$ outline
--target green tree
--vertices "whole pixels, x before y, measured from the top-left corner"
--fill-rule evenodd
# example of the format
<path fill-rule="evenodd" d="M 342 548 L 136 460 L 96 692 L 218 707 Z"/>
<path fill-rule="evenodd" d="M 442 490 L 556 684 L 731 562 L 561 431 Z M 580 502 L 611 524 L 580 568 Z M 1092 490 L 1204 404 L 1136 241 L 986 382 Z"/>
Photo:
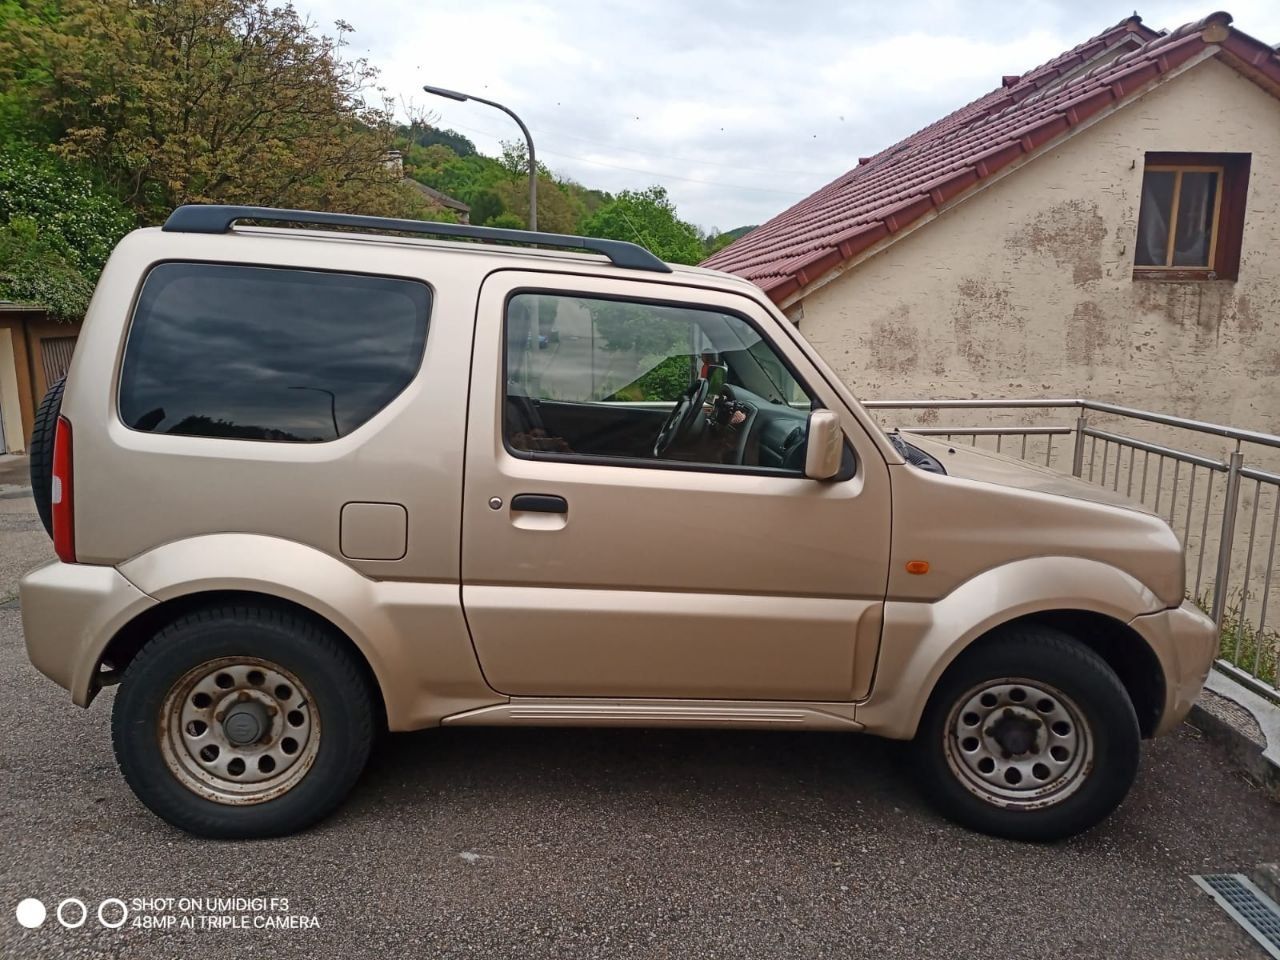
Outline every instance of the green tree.
<path fill-rule="evenodd" d="M 757 225 L 750 225 L 736 228 L 722 233 L 713 227 L 703 239 L 707 257 L 727 247 L 738 239 L 755 229 Z"/>
<path fill-rule="evenodd" d="M 424 148 L 442 144 L 458 156 L 463 157 L 476 154 L 475 144 L 464 135 L 453 130 L 439 128 L 429 123 L 424 123 L 413 128 L 401 126 L 396 133 L 410 143 Z"/>
<path fill-rule="evenodd" d="M 92 166 L 111 190 L 151 223 L 160 220 L 176 205 L 191 201 L 237 202 L 404 215 L 426 213 L 433 205 L 403 185 L 384 161 L 395 134 L 389 102 L 367 102 L 377 72 L 363 60 L 345 58 L 347 25 L 339 22 L 337 39 L 322 36 L 290 6 L 270 6 L 267 0 L 60 0 L 58 18 L 11 17 L 0 37 L 0 90 L 18 85 L 62 157 Z"/>
<path fill-rule="evenodd" d="M 471 222 L 477 225 L 485 225 L 490 223 L 507 212 L 504 203 L 495 190 L 486 190 L 475 196 L 470 202 L 470 216 Z"/>
<path fill-rule="evenodd" d="M 523 182 L 527 189 L 529 164 L 527 144 L 522 141 L 516 142 L 500 141 L 502 156 L 500 162 L 507 174 L 507 178 L 513 182 Z M 552 174 L 542 162 L 536 163 L 540 183 L 543 178 L 551 179 Z"/>
<path fill-rule="evenodd" d="M 656 185 L 643 191 L 623 191 L 612 201 L 603 205 L 582 223 L 582 231 L 585 235 L 630 241 L 644 246 L 664 261 L 686 264 L 696 264 L 704 258 L 704 249 L 696 228 L 680 219 L 665 189 Z"/>
<path fill-rule="evenodd" d="M 600 208 L 614 199 L 612 195 L 604 191 L 589 188 L 569 178 L 560 177 L 556 179 L 558 187 L 568 195 L 578 212 L 579 217 L 578 228 L 573 232 L 583 234 L 582 226 L 590 216 L 594 215 Z"/>
<path fill-rule="evenodd" d="M 406 138 L 400 145 L 404 153 L 405 171 L 414 179 L 471 205 L 473 223 L 490 224 L 501 216 L 507 224 L 514 218 L 521 226 L 528 220 L 527 152 L 522 144 L 503 143 L 504 158 L 498 159 L 471 153 L 460 155 L 442 142 L 423 147 Z M 570 179 L 557 177 L 539 164 L 539 226 L 542 230 L 582 235 L 584 221 L 615 198 L 605 192 L 588 188 Z"/>
<path fill-rule="evenodd" d="M 514 229 L 525 229 L 525 222 L 517 215 L 510 212 L 503 212 L 489 219 L 485 225 L 499 228 Z"/>
<path fill-rule="evenodd" d="M 445 145 L 437 144 L 424 148 L 409 145 L 404 160 L 406 173 L 413 178 L 446 194 L 473 205 L 482 194 L 495 191 L 498 186 L 508 181 L 508 174 L 500 161 L 477 154 L 460 157 Z"/>
<path fill-rule="evenodd" d="M 549 177 L 539 177 L 537 197 L 538 213 L 538 230 L 545 232 L 577 234 L 580 221 L 579 211 L 570 196 L 560 189 L 557 183 Z M 497 184 L 493 191 L 500 199 L 506 211 L 520 218 L 527 225 L 529 209 L 528 180 L 527 176 L 517 181 L 510 181 Z"/>
<path fill-rule="evenodd" d="M 538 217 L 539 231 L 572 234 L 576 233 L 582 218 L 582 209 L 542 163 L 537 163 L 538 183 L 537 195 Z M 529 218 L 529 189 L 528 152 L 526 143 L 503 141 L 501 165 L 506 174 L 505 181 L 496 184 L 493 189 L 502 202 L 504 209 L 520 217 L 527 225 Z"/>
<path fill-rule="evenodd" d="M 48 143 L 48 130 L 35 108 L 30 89 L 43 85 L 48 79 L 48 61 L 39 58 L 30 61 L 10 64 L 0 83 L 0 143 L 11 144 L 21 141 Z M 0 0 L 0 37 L 20 29 L 28 29 L 44 24 L 56 23 L 59 17 L 59 0 Z"/>

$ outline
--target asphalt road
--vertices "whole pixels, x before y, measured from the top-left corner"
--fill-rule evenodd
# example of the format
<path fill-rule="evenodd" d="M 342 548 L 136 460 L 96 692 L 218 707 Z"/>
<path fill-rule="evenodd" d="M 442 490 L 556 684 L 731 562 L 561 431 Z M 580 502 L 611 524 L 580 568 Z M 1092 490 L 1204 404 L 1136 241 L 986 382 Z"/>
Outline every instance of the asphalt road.
<path fill-rule="evenodd" d="M 974 835 L 940 821 L 916 795 L 898 745 L 833 734 L 645 731 L 444 730 L 386 737 L 351 800 L 334 818 L 302 836 L 253 844 L 195 840 L 159 822 L 133 799 L 115 769 L 108 734 L 110 691 L 84 712 L 27 664 L 18 611 L 0 604 L 0 957 L 273 957 L 786 957 L 1261 958 L 1264 954 L 1188 879 L 1191 873 L 1237 871 L 1280 858 L 1280 808 L 1238 777 L 1218 749 L 1188 727 L 1146 747 L 1139 783 L 1114 818 L 1084 837 L 1056 846 L 1020 845 Z M 0 499 L 0 601 L 14 566 L 30 566 L 48 554 L 26 499 Z M 172 908 L 134 909 L 119 931 L 105 929 L 93 912 L 107 898 L 175 898 Z M 52 911 L 42 927 L 26 931 L 15 922 L 14 907 L 25 897 L 39 897 Z M 74 896 L 91 911 L 83 928 L 65 930 L 52 916 L 54 906 Z M 276 904 L 182 908 L 177 898 L 286 897 Z M 286 916 L 315 918 L 315 929 L 261 929 L 252 924 Z M 201 929 L 202 916 L 247 916 L 247 928 Z M 191 918 L 192 929 L 134 927 L 135 919 Z"/>

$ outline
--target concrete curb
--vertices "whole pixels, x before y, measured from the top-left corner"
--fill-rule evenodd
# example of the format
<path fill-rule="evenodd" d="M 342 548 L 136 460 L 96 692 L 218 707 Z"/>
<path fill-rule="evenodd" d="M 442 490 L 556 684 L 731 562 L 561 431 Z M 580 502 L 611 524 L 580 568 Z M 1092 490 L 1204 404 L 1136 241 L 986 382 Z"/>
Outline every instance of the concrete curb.
<path fill-rule="evenodd" d="M 1265 748 L 1261 747 L 1245 733 L 1198 704 L 1193 706 L 1188 721 L 1212 739 L 1223 744 L 1234 761 L 1274 799 L 1280 801 L 1280 707 L 1243 686 L 1216 670 L 1211 670 L 1205 685 L 1206 689 L 1237 704 L 1249 713 L 1257 723 L 1266 741 Z"/>

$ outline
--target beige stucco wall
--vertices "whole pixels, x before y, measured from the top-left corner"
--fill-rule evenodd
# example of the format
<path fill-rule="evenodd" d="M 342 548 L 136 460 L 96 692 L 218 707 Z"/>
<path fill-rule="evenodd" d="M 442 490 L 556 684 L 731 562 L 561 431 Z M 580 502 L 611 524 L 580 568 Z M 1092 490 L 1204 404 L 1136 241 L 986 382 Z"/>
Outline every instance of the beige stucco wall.
<path fill-rule="evenodd" d="M 800 328 L 862 398 L 1085 395 L 1280 433 L 1280 200 L 1280 102 L 1218 61 L 1209 59 L 1042 155 L 804 298 Z M 1145 151 L 1250 152 L 1253 158 L 1239 282 L 1167 284 L 1132 280 L 1133 249 Z"/>

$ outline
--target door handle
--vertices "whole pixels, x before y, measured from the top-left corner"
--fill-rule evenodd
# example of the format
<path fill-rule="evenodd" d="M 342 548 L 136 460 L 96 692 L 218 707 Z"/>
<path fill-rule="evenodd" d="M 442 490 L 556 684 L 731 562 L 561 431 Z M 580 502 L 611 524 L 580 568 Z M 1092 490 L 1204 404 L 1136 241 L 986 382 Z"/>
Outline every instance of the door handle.
<path fill-rule="evenodd" d="M 567 500 L 563 497 L 555 495 L 525 493 L 516 495 L 511 499 L 511 507 L 512 511 L 536 512 L 558 514 L 567 514 L 568 510 Z"/>

